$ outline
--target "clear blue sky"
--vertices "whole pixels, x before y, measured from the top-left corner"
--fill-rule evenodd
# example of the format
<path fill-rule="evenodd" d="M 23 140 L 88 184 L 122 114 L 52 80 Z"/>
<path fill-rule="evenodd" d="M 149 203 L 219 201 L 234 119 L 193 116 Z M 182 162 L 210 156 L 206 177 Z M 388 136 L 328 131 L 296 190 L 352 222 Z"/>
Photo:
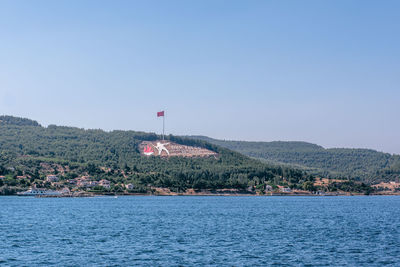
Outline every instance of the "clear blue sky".
<path fill-rule="evenodd" d="M 166 131 L 175 134 L 199 134 L 224 139 L 273 141 L 271 140 L 298 140 L 312 142 L 328 147 L 356 147 L 369 148 L 400 154 L 400 1 L 337 0 L 333 1 L 247 1 L 185 1 L 39 1 L 1 0 L 0 5 L 0 113 L 36 119 L 44 125 L 52 124 L 74 126 L 85 128 L 124 129 L 160 132 L 161 120 L 156 119 L 156 111 L 166 109 Z"/>

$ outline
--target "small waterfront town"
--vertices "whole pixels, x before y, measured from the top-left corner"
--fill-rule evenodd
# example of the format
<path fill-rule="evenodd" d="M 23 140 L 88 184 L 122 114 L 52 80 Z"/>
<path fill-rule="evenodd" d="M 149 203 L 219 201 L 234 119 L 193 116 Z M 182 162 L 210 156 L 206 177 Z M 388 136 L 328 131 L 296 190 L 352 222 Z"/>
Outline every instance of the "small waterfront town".
<path fill-rule="evenodd" d="M 24 196 L 38 196 L 61 197 L 72 197 L 91 196 L 101 194 L 114 193 L 110 191 L 111 187 L 111 181 L 104 179 L 98 180 L 94 177 L 88 175 L 84 175 L 76 178 L 63 180 L 57 175 L 52 174 L 46 176 L 43 188 L 39 187 L 34 183 L 30 186 L 29 190 L 17 193 L 17 195 Z M 255 187 L 251 186 L 247 187 L 247 193 L 261 194 L 266 193 L 282 193 L 284 194 L 296 192 L 292 190 L 288 187 L 278 186 L 275 188 L 270 185 L 266 185 L 261 188 L 257 187 L 257 192 Z M 120 193 L 124 194 L 137 193 L 134 191 L 135 187 L 132 183 L 122 184 L 115 184 L 114 187 L 118 187 Z M 153 187 L 154 193 L 158 195 L 169 195 L 174 194 L 171 190 L 164 188 L 159 188 Z M 219 194 L 225 194 L 240 193 L 236 190 L 227 189 L 223 190 L 219 190 Z M 19 181 L 26 181 L 32 178 L 28 175 L 16 176 Z M 187 194 L 196 194 L 196 192 L 192 190 L 188 190 Z M 0 176 L 0 181 L 7 178 L 4 176 Z M 310 194 L 305 191 L 297 192 L 297 193 L 301 193 Z M 203 190 L 202 194 L 206 194 L 208 192 Z"/>
<path fill-rule="evenodd" d="M 26 191 L 22 192 L 18 192 L 18 195 L 35 196 L 62 196 L 66 197 L 79 196 L 84 196 L 89 194 L 87 193 L 98 193 L 106 193 L 110 191 L 111 187 L 111 181 L 104 179 L 98 180 L 94 177 L 86 175 L 82 176 L 72 179 L 61 180 L 57 175 L 52 174 L 46 176 L 44 183 L 42 185 L 43 188 L 39 187 L 34 183 L 32 183 L 30 189 Z M 121 193 L 128 193 L 136 187 L 131 183 L 126 184 L 119 184 L 115 185 Z M 20 181 L 27 181 L 32 178 L 28 175 L 23 175 L 15 177 Z M 7 178 L 4 176 L 0 176 L 0 181 Z"/>
<path fill-rule="evenodd" d="M 268 184 L 255 185 L 251 185 L 246 188 L 241 190 L 235 189 L 201 190 L 188 189 L 179 193 L 173 191 L 168 188 L 156 187 L 150 187 L 148 191 L 138 190 L 133 183 L 122 183 L 112 184 L 108 179 L 97 179 L 93 176 L 87 175 L 80 176 L 72 179 L 60 179 L 59 175 L 51 174 L 46 176 L 45 181 L 38 187 L 38 183 L 32 183 L 30 187 L 27 191 L 23 191 L 16 193 L 19 196 L 54 197 L 84 197 L 100 195 L 132 195 L 143 194 L 166 195 L 320 195 L 324 196 L 349 195 L 349 193 L 343 192 L 327 192 L 323 190 L 310 191 L 299 189 L 293 189 L 289 187 L 280 185 L 272 186 Z M 393 182 L 380 184 L 375 186 L 376 189 L 387 189 L 381 193 L 389 194 L 395 192 L 395 188 L 400 188 L 400 183 Z M 21 182 L 26 181 L 26 184 L 32 178 L 28 175 L 24 175 L 15 177 Z M 315 184 L 322 185 L 329 184 L 329 179 L 316 179 Z M 0 176 L 0 181 L 3 181 L 7 178 L 4 176 Z M 335 182 L 341 182 L 339 179 Z"/>

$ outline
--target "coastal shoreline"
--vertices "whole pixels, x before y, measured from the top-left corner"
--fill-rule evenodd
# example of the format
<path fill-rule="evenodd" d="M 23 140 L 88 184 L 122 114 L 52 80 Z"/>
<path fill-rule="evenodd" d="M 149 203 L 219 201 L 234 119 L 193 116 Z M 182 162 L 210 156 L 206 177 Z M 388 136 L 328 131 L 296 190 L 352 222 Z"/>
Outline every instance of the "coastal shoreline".
<path fill-rule="evenodd" d="M 201 196 L 208 197 L 219 196 L 242 197 L 280 197 L 284 196 L 293 197 L 299 196 L 304 197 L 304 196 L 311 197 L 322 197 L 353 196 L 400 196 L 400 192 L 398 193 L 374 193 L 370 194 L 356 193 L 349 193 L 346 192 L 342 193 L 317 194 L 309 193 L 310 194 L 302 193 L 272 193 L 266 194 L 244 193 L 200 193 L 196 194 L 180 193 L 160 194 L 148 193 L 135 193 L 113 194 L 100 194 L 98 193 L 94 194 L 68 195 L 59 195 L 55 196 L 49 195 L 44 195 L 32 196 L 38 198 L 81 198 L 106 197 L 110 197 L 139 196 L 161 196 L 159 197 L 168 196 Z M 19 196 L 16 194 L 10 194 L 8 195 L 0 195 L 1 196 Z"/>
<path fill-rule="evenodd" d="M 7 195 L 30 196 L 45 198 L 52 197 L 50 198 L 81 197 L 99 197 L 103 196 L 107 197 L 124 196 L 316 196 L 350 196 L 373 195 L 400 195 L 400 191 L 394 190 L 386 190 L 371 192 L 370 193 L 338 191 L 333 192 L 319 191 L 309 191 L 296 189 L 282 188 L 274 190 L 252 190 L 228 188 L 214 189 L 195 189 L 191 188 L 178 192 L 172 190 L 168 188 L 158 187 L 151 187 L 146 191 L 136 192 L 133 190 L 125 190 L 120 192 L 89 190 L 71 190 L 67 188 L 57 191 L 45 189 L 30 189 L 27 191 L 21 191 L 25 188 L 10 188 L 13 190 L 3 191 L 3 196 Z"/>

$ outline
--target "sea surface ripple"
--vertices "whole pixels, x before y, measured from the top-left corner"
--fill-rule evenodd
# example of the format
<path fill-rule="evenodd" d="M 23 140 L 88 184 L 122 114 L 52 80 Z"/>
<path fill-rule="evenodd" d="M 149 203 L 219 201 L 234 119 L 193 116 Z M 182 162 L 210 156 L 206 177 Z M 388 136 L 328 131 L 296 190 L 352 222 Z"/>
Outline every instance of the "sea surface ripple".
<path fill-rule="evenodd" d="M 0 266 L 11 266 L 217 266 L 268 266 L 272 265 L 303 266 L 400 266 L 400 196 L 320 197 L 172 197 L 130 196 L 128 197 L 61 198 L 0 197 Z"/>

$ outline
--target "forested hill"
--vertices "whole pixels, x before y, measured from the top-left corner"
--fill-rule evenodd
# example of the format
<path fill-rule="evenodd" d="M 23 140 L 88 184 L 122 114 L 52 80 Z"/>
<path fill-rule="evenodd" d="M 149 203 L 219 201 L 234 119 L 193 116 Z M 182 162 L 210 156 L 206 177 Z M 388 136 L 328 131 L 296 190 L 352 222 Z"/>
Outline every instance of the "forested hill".
<path fill-rule="evenodd" d="M 392 181 L 400 178 L 400 156 L 367 149 L 354 149 L 338 148 L 326 149 L 320 146 L 314 144 L 303 142 L 285 142 L 281 141 L 269 142 L 226 141 L 202 136 L 191 136 L 192 139 L 203 140 L 233 150 L 252 157 L 261 159 L 269 162 L 290 164 L 300 166 L 316 174 L 322 174 L 323 176 L 340 177 L 345 176 L 371 183 L 376 183 L 382 181 Z"/>
<path fill-rule="evenodd" d="M 7 116 L 0 116 L 0 176 L 6 176 L 0 180 L 0 186 L 28 186 L 32 184 L 40 186 L 50 186 L 44 182 L 47 174 L 57 174 L 63 181 L 84 175 L 91 175 L 96 179 L 108 179 L 111 183 L 111 190 L 121 190 L 120 186 L 129 183 L 134 184 L 136 190 L 148 191 L 152 187 L 166 187 L 178 192 L 188 188 L 203 189 L 232 188 L 241 189 L 265 184 L 282 185 L 301 188 L 304 183 L 312 181 L 313 177 L 301 170 L 290 167 L 280 167 L 258 161 L 238 153 L 202 140 L 196 140 L 168 135 L 167 139 L 179 144 L 205 148 L 218 153 L 218 157 L 196 158 L 143 156 L 139 152 L 139 144 L 143 141 L 152 141 L 160 139 L 156 134 L 131 131 L 118 131 L 88 130 L 77 128 L 51 125 L 47 127 L 43 127 L 35 121 Z"/>
<path fill-rule="evenodd" d="M 6 125 L 25 126 L 42 126 L 36 121 L 25 118 L 22 118 L 10 116 L 0 116 L 0 125 Z"/>

